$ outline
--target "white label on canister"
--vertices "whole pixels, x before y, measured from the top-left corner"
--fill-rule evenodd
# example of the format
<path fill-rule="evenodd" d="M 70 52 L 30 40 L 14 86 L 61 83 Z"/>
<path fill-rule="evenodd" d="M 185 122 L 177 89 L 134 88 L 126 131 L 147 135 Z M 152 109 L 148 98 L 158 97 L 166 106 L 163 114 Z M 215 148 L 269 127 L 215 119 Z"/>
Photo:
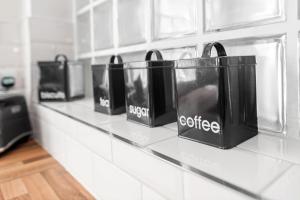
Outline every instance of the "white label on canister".
<path fill-rule="evenodd" d="M 145 108 L 137 106 L 129 105 L 129 113 L 132 114 L 136 115 L 139 118 L 144 117 L 148 117 L 149 115 L 149 108 Z"/>
<path fill-rule="evenodd" d="M 189 128 L 193 128 L 205 131 L 205 132 L 209 132 L 210 131 L 216 134 L 220 134 L 220 131 L 221 127 L 219 123 L 215 121 L 210 122 L 207 120 L 203 120 L 201 116 L 199 116 L 195 115 L 194 117 L 190 117 L 180 116 L 179 118 L 179 122 L 183 127 L 188 126 Z"/>
<path fill-rule="evenodd" d="M 42 99 L 64 99 L 65 97 L 65 93 L 61 92 L 48 92 L 42 91 L 40 94 Z"/>
<path fill-rule="evenodd" d="M 109 107 L 110 105 L 109 100 L 107 99 L 103 99 L 105 98 L 100 97 L 100 106 L 105 107 Z"/>

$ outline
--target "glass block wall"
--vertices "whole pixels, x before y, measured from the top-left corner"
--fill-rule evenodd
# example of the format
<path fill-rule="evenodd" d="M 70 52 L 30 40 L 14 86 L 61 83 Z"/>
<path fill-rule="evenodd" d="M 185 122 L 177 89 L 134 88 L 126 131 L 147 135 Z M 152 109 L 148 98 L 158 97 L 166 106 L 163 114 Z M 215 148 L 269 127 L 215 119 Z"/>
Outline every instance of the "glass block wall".
<path fill-rule="evenodd" d="M 285 135 L 296 138 L 300 138 L 299 129 L 299 60 L 298 37 L 300 29 L 299 5 L 297 0 L 210 0 L 83 0 L 75 0 L 75 13 L 77 45 L 76 50 L 77 59 L 93 64 L 107 62 L 111 54 L 120 54 L 125 62 L 143 60 L 147 50 L 155 48 L 161 50 L 165 59 L 176 59 L 196 57 L 201 55 L 204 44 L 213 41 L 221 41 L 226 48 L 228 55 L 257 55 L 257 91 L 259 126 L 260 131 L 272 134 Z M 91 73 L 90 66 L 86 65 L 86 73 Z M 91 87 L 91 80 L 87 79 L 87 88 Z M 93 95 L 89 91 L 87 95 Z"/>

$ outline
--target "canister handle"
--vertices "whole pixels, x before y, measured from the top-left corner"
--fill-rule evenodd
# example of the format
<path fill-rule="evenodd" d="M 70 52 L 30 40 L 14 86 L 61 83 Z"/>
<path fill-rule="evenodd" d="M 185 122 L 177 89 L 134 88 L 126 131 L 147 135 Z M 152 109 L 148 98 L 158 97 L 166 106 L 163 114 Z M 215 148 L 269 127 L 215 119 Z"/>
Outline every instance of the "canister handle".
<path fill-rule="evenodd" d="M 208 43 L 204 48 L 202 55 L 202 58 L 210 58 L 211 56 L 211 52 L 213 47 L 215 47 L 216 51 L 217 51 L 218 57 L 227 56 L 224 46 L 221 43 L 217 42 L 211 42 L 213 43 Z"/>
<path fill-rule="evenodd" d="M 115 62 L 115 58 L 117 58 L 118 63 L 116 64 L 120 64 L 124 62 L 123 61 L 120 55 L 112 55 L 110 59 L 110 64 L 114 64 Z"/>
<path fill-rule="evenodd" d="M 57 54 L 55 57 L 55 62 L 58 62 L 60 58 L 63 58 L 63 62 L 68 62 L 68 59 L 66 55 L 62 54 Z"/>
<path fill-rule="evenodd" d="M 160 51 L 155 49 L 148 51 L 145 58 L 146 61 L 151 61 L 152 54 L 155 53 L 155 54 L 157 58 L 157 60 L 163 60 L 163 57 Z"/>

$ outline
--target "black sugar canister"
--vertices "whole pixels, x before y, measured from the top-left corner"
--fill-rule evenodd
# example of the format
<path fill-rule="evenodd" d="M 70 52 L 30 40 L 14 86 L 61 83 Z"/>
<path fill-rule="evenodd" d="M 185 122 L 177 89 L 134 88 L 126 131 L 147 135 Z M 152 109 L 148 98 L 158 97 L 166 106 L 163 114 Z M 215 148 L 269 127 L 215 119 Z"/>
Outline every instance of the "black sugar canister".
<path fill-rule="evenodd" d="M 117 55 L 110 58 L 110 63 L 108 64 L 92 65 L 93 81 L 94 103 L 95 107 L 95 111 L 106 114 L 114 115 L 124 113 L 126 109 L 125 108 L 125 96 L 124 81 L 123 62 L 121 56 Z M 118 63 L 115 63 L 115 59 L 117 59 Z"/>
<path fill-rule="evenodd" d="M 174 70 L 174 62 L 172 61 L 163 60 L 161 53 L 157 50 L 152 50 L 147 52 L 145 61 L 141 62 L 133 62 L 125 64 L 124 69 L 126 105 L 127 119 L 151 127 L 159 126 L 176 121 L 175 85 Z M 153 52 L 156 56 L 158 60 L 151 60 Z"/>
<path fill-rule="evenodd" d="M 219 42 L 206 44 L 201 58 L 180 60 L 176 61 L 176 79 L 178 122 L 178 126 L 179 136 L 185 138 L 220 148 L 225 149 L 231 148 L 256 135 L 258 131 L 257 122 L 256 81 L 256 60 L 255 56 L 227 56 L 224 47 Z M 214 46 L 217 49 L 218 57 L 211 57 L 211 51 Z"/>

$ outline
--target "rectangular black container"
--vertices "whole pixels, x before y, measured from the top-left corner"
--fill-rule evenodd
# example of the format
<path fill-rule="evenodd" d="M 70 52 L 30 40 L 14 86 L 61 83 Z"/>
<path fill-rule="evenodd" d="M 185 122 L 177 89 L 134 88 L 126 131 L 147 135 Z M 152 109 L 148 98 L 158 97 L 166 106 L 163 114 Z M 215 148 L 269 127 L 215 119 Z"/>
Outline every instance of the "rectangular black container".
<path fill-rule="evenodd" d="M 225 149 L 231 148 L 256 135 L 258 131 L 257 124 L 256 82 L 256 61 L 255 56 L 239 56 L 231 57 L 227 56 L 224 47 L 219 43 L 211 43 L 205 46 L 202 58 L 179 60 L 176 63 L 176 76 L 178 123 L 179 136 L 185 138 L 220 148 Z M 217 48 L 218 57 L 210 57 L 212 47 Z"/>
<path fill-rule="evenodd" d="M 156 50 L 152 50 L 147 53 L 145 62 L 139 62 L 127 63 L 124 68 L 125 88 L 126 103 L 127 119 L 136 122 L 143 124 L 150 127 L 158 126 L 177 121 L 176 120 L 176 111 L 174 74 L 174 61 L 164 61 L 160 52 Z M 151 57 L 152 53 L 156 53 L 157 61 L 151 61 Z"/>
<path fill-rule="evenodd" d="M 83 66 L 79 63 L 73 62 L 69 62 L 65 55 L 57 55 L 54 61 L 42 61 L 37 63 L 40 69 L 40 76 L 38 92 L 40 101 L 68 101 L 84 97 L 84 87 Z M 62 61 L 58 60 L 63 57 Z"/>
<path fill-rule="evenodd" d="M 102 113 L 113 115 L 118 114 L 124 113 L 126 111 L 125 104 L 125 96 L 124 79 L 124 75 L 122 59 L 120 56 L 112 56 L 110 60 L 110 64 L 92 65 L 93 79 L 93 87 L 94 95 L 95 111 Z M 118 64 L 113 63 L 116 57 L 118 60 Z"/>
<path fill-rule="evenodd" d="M 32 131 L 28 112 L 26 102 L 24 96 L 18 95 L 0 95 L 0 153 L 6 150 L 12 145 L 19 140 L 24 137 L 31 135 Z"/>

